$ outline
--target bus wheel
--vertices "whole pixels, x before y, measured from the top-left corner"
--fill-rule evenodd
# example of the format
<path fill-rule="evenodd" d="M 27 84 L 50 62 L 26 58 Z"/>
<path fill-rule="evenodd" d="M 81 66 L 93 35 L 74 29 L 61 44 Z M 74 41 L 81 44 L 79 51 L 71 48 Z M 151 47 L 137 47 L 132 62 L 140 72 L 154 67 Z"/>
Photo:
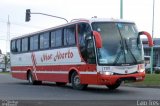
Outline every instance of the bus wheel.
<path fill-rule="evenodd" d="M 56 85 L 59 86 L 64 86 L 68 83 L 62 82 L 56 82 Z"/>
<path fill-rule="evenodd" d="M 80 78 L 77 72 L 74 72 L 71 77 L 71 81 L 72 85 L 73 88 L 79 90 L 85 89 L 87 86 L 87 84 L 81 84 L 80 82 Z"/>
<path fill-rule="evenodd" d="M 38 81 L 34 80 L 32 73 L 33 72 L 29 72 L 28 76 L 28 80 L 29 84 L 34 85 L 38 85 L 42 84 L 42 81 Z"/>
<path fill-rule="evenodd" d="M 121 84 L 121 82 L 116 82 L 115 84 L 111 85 L 105 85 L 107 86 L 109 90 L 114 90 L 118 88 Z"/>
<path fill-rule="evenodd" d="M 34 84 L 34 80 L 33 77 L 32 72 L 29 72 L 28 76 L 28 80 L 29 84 L 33 85 Z"/>

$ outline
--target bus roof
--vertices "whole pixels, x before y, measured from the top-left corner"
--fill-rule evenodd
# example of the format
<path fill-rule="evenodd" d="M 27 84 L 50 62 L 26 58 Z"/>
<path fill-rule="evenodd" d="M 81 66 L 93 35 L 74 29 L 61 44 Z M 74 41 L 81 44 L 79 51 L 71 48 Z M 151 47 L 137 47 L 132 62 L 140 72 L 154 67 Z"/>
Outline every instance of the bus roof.
<path fill-rule="evenodd" d="M 110 18 L 111 19 L 103 18 L 95 18 L 87 19 L 81 18 L 79 19 L 75 19 L 71 20 L 71 22 L 57 26 L 42 30 L 30 33 L 20 36 L 12 38 L 12 40 L 25 37 L 32 35 L 34 35 L 38 34 L 52 30 L 59 28 L 60 28 L 74 24 L 84 22 L 92 24 L 90 23 L 95 22 L 120 22 L 131 23 L 135 23 L 132 21 L 124 20 L 120 19 L 116 19 Z"/>
<path fill-rule="evenodd" d="M 131 23 L 135 23 L 132 21 L 120 19 L 108 18 L 110 19 L 102 18 L 91 18 L 90 21 L 90 23 L 95 22 L 120 22 Z"/>

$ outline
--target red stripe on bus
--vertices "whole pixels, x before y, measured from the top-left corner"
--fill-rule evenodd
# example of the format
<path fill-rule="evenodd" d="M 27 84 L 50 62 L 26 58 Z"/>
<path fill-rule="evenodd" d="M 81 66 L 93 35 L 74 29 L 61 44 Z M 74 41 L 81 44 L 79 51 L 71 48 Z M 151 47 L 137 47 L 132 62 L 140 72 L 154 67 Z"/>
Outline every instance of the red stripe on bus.
<path fill-rule="evenodd" d="M 96 71 L 96 65 L 93 65 L 90 64 L 86 65 L 57 65 L 43 66 L 38 66 L 37 64 L 36 69 L 39 71 L 70 71 L 73 67 L 77 69 L 79 71 Z M 13 66 L 12 65 L 11 70 L 20 71 L 27 71 L 28 69 L 32 69 L 33 71 L 33 66 Z"/>

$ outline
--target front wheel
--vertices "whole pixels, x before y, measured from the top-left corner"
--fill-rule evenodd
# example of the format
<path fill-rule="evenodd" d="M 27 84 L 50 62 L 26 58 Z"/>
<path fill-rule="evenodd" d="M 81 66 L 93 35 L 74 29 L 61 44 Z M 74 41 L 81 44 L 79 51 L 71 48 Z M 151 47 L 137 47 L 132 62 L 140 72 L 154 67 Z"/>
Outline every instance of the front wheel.
<path fill-rule="evenodd" d="M 121 84 L 121 82 L 116 82 L 115 84 L 111 85 L 105 85 L 107 86 L 109 90 L 114 90 L 118 88 Z"/>
<path fill-rule="evenodd" d="M 88 85 L 86 84 L 81 84 L 80 81 L 80 77 L 77 72 L 74 72 L 71 77 L 71 81 L 72 85 L 73 88 L 79 90 L 85 89 Z"/>

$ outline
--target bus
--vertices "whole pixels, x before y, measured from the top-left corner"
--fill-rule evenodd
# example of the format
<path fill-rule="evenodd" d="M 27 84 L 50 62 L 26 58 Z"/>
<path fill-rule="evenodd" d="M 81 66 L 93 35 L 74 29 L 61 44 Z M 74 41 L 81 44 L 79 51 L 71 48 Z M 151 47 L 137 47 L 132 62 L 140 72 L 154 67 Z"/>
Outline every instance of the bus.
<path fill-rule="evenodd" d="M 146 35 L 148 39 L 149 46 L 153 46 L 152 38 L 151 38 L 150 34 L 144 31 L 140 32 L 136 29 L 136 26 L 134 22 L 130 21 L 115 19 L 110 19 L 92 18 L 90 19 L 77 19 L 66 24 L 55 27 L 50 28 L 33 33 L 14 38 L 11 41 L 11 55 L 10 53 L 11 61 L 11 72 L 13 77 L 18 79 L 27 80 L 31 84 L 40 84 L 44 81 L 54 82 L 58 85 L 66 85 L 67 83 L 71 83 L 71 86 L 75 89 L 81 90 L 87 87 L 87 85 L 104 85 L 111 89 L 115 89 L 119 87 L 123 81 L 128 81 L 132 82 L 139 81 L 143 81 L 145 77 L 144 54 L 142 43 L 140 39 L 140 35 Z"/>

